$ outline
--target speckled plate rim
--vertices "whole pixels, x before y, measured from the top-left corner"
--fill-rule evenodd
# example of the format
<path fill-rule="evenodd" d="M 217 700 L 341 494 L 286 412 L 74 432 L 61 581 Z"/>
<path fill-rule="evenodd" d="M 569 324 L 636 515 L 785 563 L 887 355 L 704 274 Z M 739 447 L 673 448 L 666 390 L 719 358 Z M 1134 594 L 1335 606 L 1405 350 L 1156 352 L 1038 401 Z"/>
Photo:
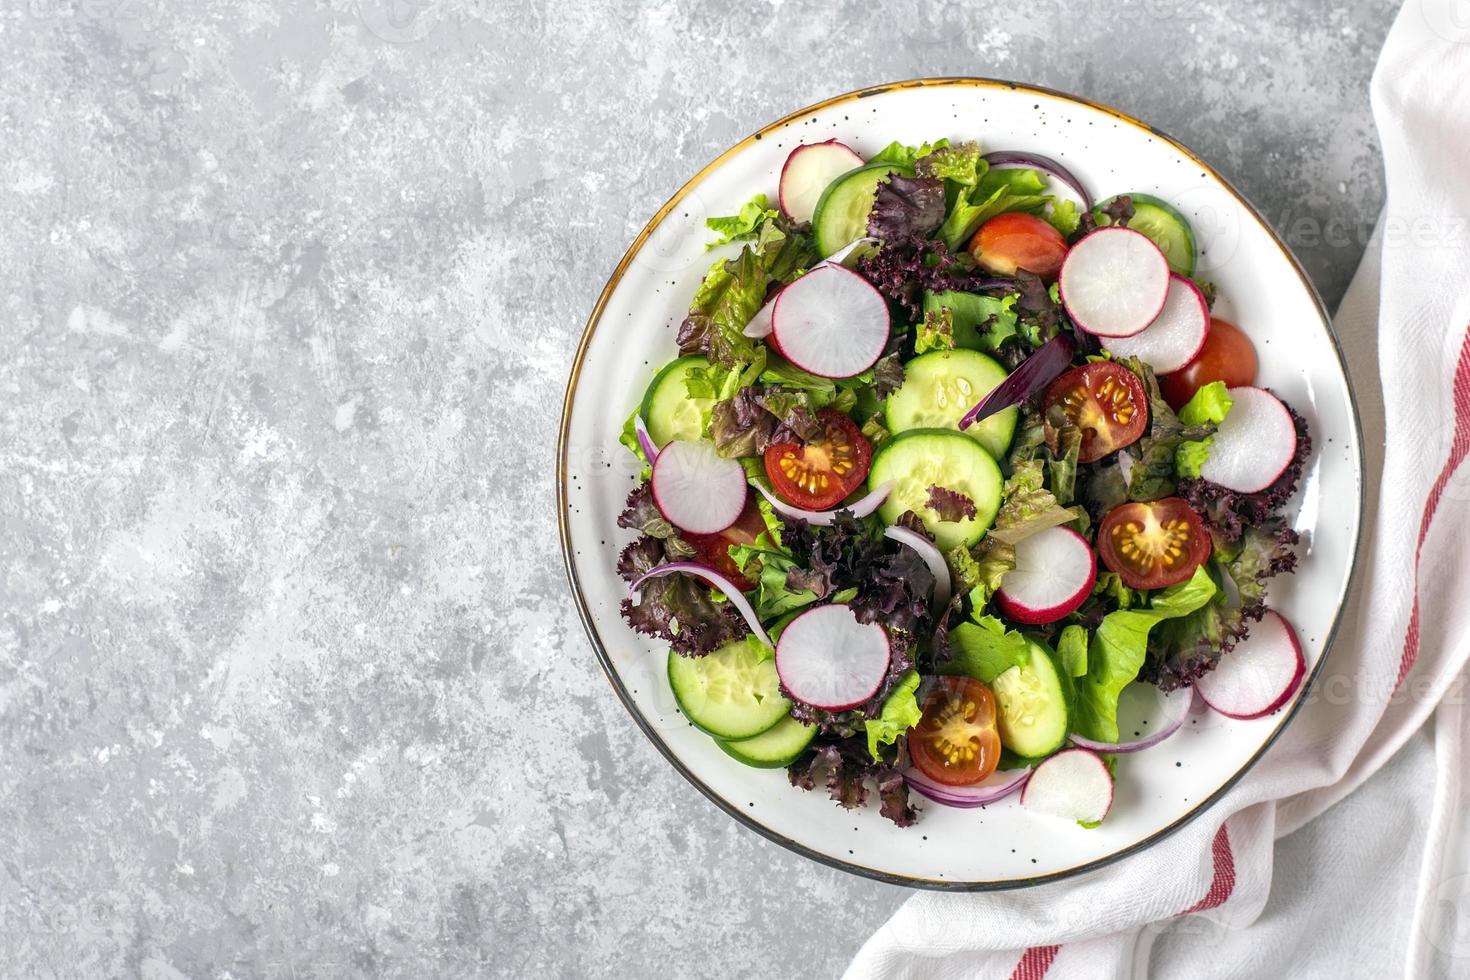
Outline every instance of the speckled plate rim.
<path fill-rule="evenodd" d="M 1204 813 L 1229 792 L 1274 744 L 1305 702 L 1331 652 L 1357 573 L 1365 522 L 1366 488 L 1361 476 L 1367 469 L 1358 401 L 1344 355 L 1321 297 L 1299 262 L 1262 214 L 1222 175 L 1189 148 L 1161 130 L 1108 105 L 1046 87 L 977 76 L 946 76 L 907 80 L 861 88 L 801 108 L 747 136 L 700 169 L 657 210 L 628 247 L 603 288 L 582 332 L 565 391 L 558 436 L 556 483 L 558 530 L 564 565 L 578 613 L 606 677 L 633 720 L 674 769 L 730 817 L 769 840 L 804 857 L 839 870 L 896 885 L 953 892 L 997 891 L 1028 887 L 1069 878 L 1107 866 L 1153 846 Z M 1296 274 L 1318 312 L 1344 380 L 1356 443 L 1358 472 L 1357 531 L 1350 548 L 1348 572 L 1319 656 L 1292 704 L 1256 752 L 1214 792 L 1169 825 L 1118 851 L 1067 869 L 1036 876 L 995 881 L 951 881 L 897 874 L 822 854 L 763 825 L 709 787 L 683 764 L 640 712 L 611 661 L 582 590 L 574 561 L 568 515 L 568 441 L 574 398 L 589 346 L 607 303 L 642 246 L 675 207 L 713 170 L 761 138 L 820 110 L 899 89 L 950 87 L 990 88 L 1032 93 L 1098 110 L 1127 125 L 1165 142 L 1213 177 L 1264 230 Z"/>

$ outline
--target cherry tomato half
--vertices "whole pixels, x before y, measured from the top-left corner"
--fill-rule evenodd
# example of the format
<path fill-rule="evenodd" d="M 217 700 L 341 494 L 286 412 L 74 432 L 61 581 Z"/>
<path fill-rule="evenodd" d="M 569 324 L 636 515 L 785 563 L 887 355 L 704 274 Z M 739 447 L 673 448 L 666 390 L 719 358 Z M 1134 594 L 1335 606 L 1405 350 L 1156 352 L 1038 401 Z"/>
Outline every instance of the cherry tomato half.
<path fill-rule="evenodd" d="M 1054 279 L 1058 274 L 1067 250 L 1065 239 L 1050 223 L 1036 216 L 1020 212 L 1007 212 L 996 216 L 985 222 L 971 239 L 969 249 L 980 266 L 999 275 L 1012 276 L 1021 268 L 1047 280 Z"/>
<path fill-rule="evenodd" d="M 996 769 L 1000 758 L 1001 744 L 996 724 L 996 703 L 989 687 L 972 678 L 957 676 L 931 678 L 929 690 L 924 698 L 921 721 L 908 733 L 907 741 L 910 757 L 917 768 L 932 780 L 949 785 L 967 785 L 982 781 Z"/>
<path fill-rule="evenodd" d="M 747 591 L 755 587 L 754 583 L 745 578 L 729 554 L 729 546 L 740 544 L 754 544 L 759 535 L 765 530 L 765 523 L 752 495 L 748 500 L 744 510 L 734 524 L 722 531 L 712 534 L 699 534 L 683 533 L 684 539 L 696 550 L 696 560 L 712 568 L 729 579 L 742 591 Z"/>
<path fill-rule="evenodd" d="M 1200 517 L 1183 498 L 1172 497 L 1150 502 L 1130 502 L 1115 507 L 1102 521 L 1095 541 L 1103 564 L 1119 575 L 1125 585 L 1135 589 L 1159 589 L 1186 581 L 1210 555 L 1212 543 Z"/>
<path fill-rule="evenodd" d="M 1255 348 L 1249 338 L 1235 325 L 1219 318 L 1212 318 L 1209 333 L 1203 346 L 1194 359 L 1182 368 L 1159 378 L 1161 392 L 1168 403 L 1177 410 L 1185 404 L 1199 388 L 1214 381 L 1223 381 L 1227 387 L 1250 385 L 1254 382 L 1258 364 Z"/>
<path fill-rule="evenodd" d="M 767 448 L 764 459 L 766 471 L 777 493 L 789 503 L 807 510 L 824 510 L 840 502 L 862 483 L 867 475 L 871 459 L 871 444 L 854 422 L 844 414 L 833 409 L 823 409 L 816 416 L 823 426 L 823 434 L 816 441 L 775 443 Z"/>
<path fill-rule="evenodd" d="M 1067 419 L 1083 430 L 1078 462 L 1089 463 L 1136 441 L 1143 435 L 1148 421 L 1147 398 L 1141 382 L 1133 372 L 1118 363 L 1099 361 L 1069 370 L 1051 383 L 1044 396 L 1044 409 L 1049 416 L 1054 406 L 1059 406 Z"/>

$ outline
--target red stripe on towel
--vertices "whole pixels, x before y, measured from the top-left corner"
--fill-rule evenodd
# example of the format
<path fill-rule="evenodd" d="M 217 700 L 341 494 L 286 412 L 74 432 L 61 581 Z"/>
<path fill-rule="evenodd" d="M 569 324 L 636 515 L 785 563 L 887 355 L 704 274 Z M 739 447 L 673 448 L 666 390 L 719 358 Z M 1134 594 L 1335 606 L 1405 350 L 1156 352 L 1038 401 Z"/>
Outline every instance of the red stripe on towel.
<path fill-rule="evenodd" d="M 1011 975 L 1009 980 L 1042 980 L 1054 961 L 1060 949 L 1059 945 L 1029 947 L 1021 957 Z"/>
<path fill-rule="evenodd" d="M 1216 908 L 1223 904 L 1232 895 L 1236 880 L 1236 872 L 1233 854 L 1226 827 L 1222 824 L 1213 840 L 1211 850 L 1213 869 L 1212 881 L 1206 894 L 1198 903 L 1179 914 L 1186 915 Z"/>

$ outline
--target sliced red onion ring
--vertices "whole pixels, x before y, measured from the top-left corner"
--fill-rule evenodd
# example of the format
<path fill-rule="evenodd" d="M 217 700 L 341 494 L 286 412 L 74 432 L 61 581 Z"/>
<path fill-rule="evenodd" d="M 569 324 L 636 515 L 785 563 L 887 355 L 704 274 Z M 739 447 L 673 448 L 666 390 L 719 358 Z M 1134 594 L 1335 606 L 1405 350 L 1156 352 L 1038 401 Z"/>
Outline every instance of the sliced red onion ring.
<path fill-rule="evenodd" d="M 1061 374 L 1070 364 L 1077 345 L 1070 335 L 1059 334 L 1040 347 L 1012 373 L 993 389 L 958 422 L 961 430 L 1011 406 L 1022 404 Z"/>
<path fill-rule="evenodd" d="M 836 517 L 837 510 L 819 511 L 810 511 L 801 509 L 787 503 L 760 484 L 755 484 L 756 489 L 760 492 L 777 512 L 784 516 L 810 524 L 825 526 L 831 525 Z M 891 480 L 880 485 L 852 505 L 839 508 L 859 518 L 872 514 L 886 499 L 894 486 Z"/>
<path fill-rule="evenodd" d="M 634 427 L 638 442 L 651 466 L 656 460 L 659 453 L 640 415 L 635 416 Z"/>
<path fill-rule="evenodd" d="M 901 526 L 890 526 L 885 529 L 884 536 L 912 548 L 927 565 L 935 578 L 933 604 L 936 609 L 943 609 L 948 606 L 952 589 L 951 577 L 947 563 L 938 548 L 921 534 Z"/>
<path fill-rule="evenodd" d="M 629 592 L 635 592 L 648 580 L 679 572 L 690 574 L 703 580 L 723 593 L 745 620 L 755 637 L 768 646 L 774 646 L 751 605 L 736 585 L 728 579 L 704 565 L 695 562 L 677 561 L 658 566 L 645 573 L 632 583 Z"/>
<path fill-rule="evenodd" d="M 1067 186 L 1080 198 L 1086 210 L 1091 210 L 1094 204 L 1093 199 L 1080 180 L 1059 162 L 1045 155 L 1020 151 L 996 151 L 982 156 L 991 167 L 1000 169 L 1024 167 L 1043 171 Z"/>
<path fill-rule="evenodd" d="M 782 289 L 778 289 L 765 302 L 743 329 L 743 334 L 747 337 L 759 339 L 769 336 L 773 328 L 773 313 L 776 300 Z M 879 244 L 877 239 L 865 237 L 857 239 L 816 264 L 808 272 L 824 266 L 834 264 L 847 266 L 847 261 L 856 251 Z"/>
<path fill-rule="evenodd" d="M 1126 451 L 1118 453 L 1118 467 L 1122 478 L 1126 484 L 1131 482 L 1131 477 L 1135 462 L 1130 453 Z"/>
<path fill-rule="evenodd" d="M 1147 714 L 1148 726 L 1154 730 L 1144 736 L 1130 741 L 1111 743 L 1085 738 L 1074 734 L 1070 737 L 1073 745 L 1103 753 L 1129 753 L 1143 750 L 1162 742 L 1176 732 L 1185 722 L 1195 701 L 1196 696 L 1193 689 L 1181 689 L 1166 694 L 1153 685 L 1135 682 L 1124 689 L 1124 697 L 1146 688 L 1162 706 Z M 1120 728 L 1130 727 L 1120 721 Z"/>
<path fill-rule="evenodd" d="M 912 766 L 903 773 L 903 777 L 912 789 L 936 803 L 959 808 L 975 808 L 999 801 L 1022 787 L 1031 774 L 1031 769 L 998 771 L 980 783 L 966 786 L 954 786 L 943 784 L 931 779 Z"/>

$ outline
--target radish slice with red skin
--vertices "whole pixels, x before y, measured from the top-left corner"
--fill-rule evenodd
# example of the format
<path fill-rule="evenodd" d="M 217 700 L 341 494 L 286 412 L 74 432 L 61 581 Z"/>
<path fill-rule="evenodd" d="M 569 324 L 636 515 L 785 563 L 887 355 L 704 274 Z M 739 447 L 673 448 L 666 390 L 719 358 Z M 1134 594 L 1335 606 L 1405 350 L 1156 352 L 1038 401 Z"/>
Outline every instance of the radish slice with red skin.
<path fill-rule="evenodd" d="M 675 573 L 683 573 L 698 577 L 725 594 L 733 607 L 739 612 L 754 636 L 766 646 L 775 647 L 750 603 L 736 585 L 727 578 L 704 565 L 694 562 L 670 562 L 656 567 L 635 580 L 630 587 L 630 593 L 636 593 L 645 581 Z"/>
<path fill-rule="evenodd" d="M 781 634 L 776 649 L 775 664 L 784 689 L 794 699 L 824 710 L 837 711 L 849 709 L 865 702 L 877 692 L 888 672 L 891 650 L 887 635 L 880 625 L 860 623 L 848 604 L 818 606 L 801 614 L 791 621 Z"/>
<path fill-rule="evenodd" d="M 775 511 L 785 517 L 815 525 L 828 526 L 832 524 L 839 510 L 849 512 L 855 517 L 860 518 L 868 516 L 878 509 L 894 488 L 892 480 L 881 484 L 859 500 L 850 505 L 842 507 L 837 510 L 815 511 L 804 510 L 787 503 L 762 485 L 754 484 L 755 488 L 771 505 Z"/>
<path fill-rule="evenodd" d="M 1166 693 L 1151 684 L 1136 682 L 1126 686 L 1120 698 L 1120 729 L 1126 730 L 1131 728 L 1141 732 L 1144 725 L 1151 729 L 1147 735 L 1140 735 L 1132 740 L 1113 743 L 1090 739 L 1074 734 L 1069 737 L 1075 746 L 1105 753 L 1133 753 L 1149 748 L 1162 742 L 1179 730 L 1187 719 L 1195 700 L 1193 689 L 1182 689 Z M 1126 724 L 1122 719 L 1126 702 L 1148 697 L 1154 703 L 1141 714 L 1147 721 L 1137 717 Z"/>
<path fill-rule="evenodd" d="M 683 530 L 698 534 L 712 534 L 725 530 L 735 522 L 744 508 L 747 496 L 745 472 L 738 460 L 722 458 L 711 443 L 704 440 L 694 441 L 676 440 L 664 445 L 652 467 L 651 485 L 655 504 L 666 519 Z"/>
<path fill-rule="evenodd" d="M 935 578 L 935 583 L 932 604 L 935 609 L 943 609 L 948 606 L 951 597 L 952 587 L 951 577 L 947 563 L 942 554 L 934 544 L 921 534 L 901 526 L 888 526 L 884 532 L 885 536 L 913 549 L 925 563 Z"/>
<path fill-rule="evenodd" d="M 657 461 L 658 450 L 651 437 L 640 414 L 635 416 L 634 423 L 635 432 L 638 443 L 650 465 Z"/>
<path fill-rule="evenodd" d="M 955 786 L 939 783 L 926 776 L 916 768 L 909 768 L 902 773 L 906 783 L 914 790 L 935 803 L 958 808 L 975 808 L 996 802 L 1010 795 L 1023 786 L 1031 774 L 1031 770 L 1025 769 L 996 772 L 979 783 L 963 786 Z"/>
<path fill-rule="evenodd" d="M 865 278 L 839 265 L 825 265 L 802 276 L 780 292 L 773 311 L 771 340 L 780 353 L 799 368 L 823 377 L 842 378 L 859 374 L 877 362 L 887 344 L 890 332 L 890 314 L 886 300 Z"/>
<path fill-rule="evenodd" d="M 826 188 L 838 177 L 865 164 L 865 160 L 853 150 L 834 139 L 820 143 L 799 145 L 787 156 L 777 187 L 781 210 L 798 223 L 812 221 L 816 206 Z"/>
<path fill-rule="evenodd" d="M 1087 540 L 1069 528 L 1057 526 L 1040 531 L 1017 542 L 1015 546 L 1016 567 L 1004 573 L 996 598 L 1002 612 L 1021 623 L 1039 625 L 1055 622 L 1076 610 L 1090 594 L 1096 580 L 1096 558 Z"/>
<path fill-rule="evenodd" d="M 1068 251 L 1058 277 L 1059 295 L 1070 317 L 1082 330 L 1100 337 L 1128 337 L 1142 332 L 1161 312 L 1168 292 L 1170 276 L 1167 260 L 1157 246 L 1142 233 L 1121 227 L 1103 227 L 1086 235 Z"/>
<path fill-rule="evenodd" d="M 1201 478 L 1240 493 L 1255 493 L 1273 484 L 1290 464 L 1296 453 L 1297 439 L 1295 423 L 1285 405 L 1271 393 L 1260 388 L 1244 386 L 1228 389 L 1233 404 L 1213 437 L 1208 457 L 1200 469 Z"/>
<path fill-rule="evenodd" d="M 1074 748 L 1059 752 L 1043 760 L 1031 774 L 1025 785 L 1021 799 L 1021 806 L 1034 812 L 1090 824 L 1101 821 L 1109 811 L 1113 798 L 1113 779 L 1101 757 L 1090 749 Z"/>
<path fill-rule="evenodd" d="M 1203 294 L 1195 284 L 1185 277 L 1171 273 L 1169 288 L 1162 310 L 1143 331 L 1131 337 L 1103 339 L 1102 346 L 1117 357 L 1136 357 L 1153 368 L 1157 374 L 1167 374 L 1181 369 L 1191 362 L 1203 347 L 1210 329 L 1210 316 L 1208 304 Z"/>
<path fill-rule="evenodd" d="M 879 244 L 877 239 L 866 237 L 855 240 L 812 267 L 810 271 L 829 265 L 839 265 L 850 268 L 849 261 L 855 261 L 854 256 L 861 257 L 867 253 L 871 247 Z M 745 336 L 757 339 L 762 339 L 770 335 L 772 328 L 772 316 L 777 298 L 785 287 L 781 286 L 763 305 L 742 331 Z"/>
<path fill-rule="evenodd" d="M 1254 719 L 1270 714 L 1285 705 L 1300 687 L 1305 673 L 1305 662 L 1299 642 L 1291 625 L 1280 614 L 1268 610 L 1260 622 L 1251 627 L 1249 635 L 1220 660 L 1214 669 L 1197 680 L 1194 687 L 1202 700 L 1219 713 L 1236 719 Z"/>

